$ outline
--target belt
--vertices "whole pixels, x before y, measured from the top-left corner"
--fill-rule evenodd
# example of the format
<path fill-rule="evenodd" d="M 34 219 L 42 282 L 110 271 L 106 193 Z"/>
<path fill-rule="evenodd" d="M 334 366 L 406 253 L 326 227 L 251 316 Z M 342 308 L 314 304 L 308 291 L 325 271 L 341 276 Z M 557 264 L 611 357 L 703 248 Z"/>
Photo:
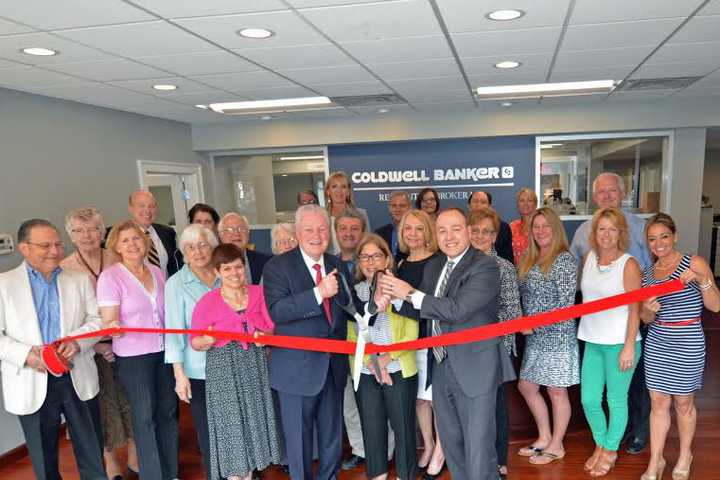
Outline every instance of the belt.
<path fill-rule="evenodd" d="M 664 321 L 656 320 L 652 323 L 662 326 L 673 327 L 685 326 L 690 325 L 697 324 L 701 322 L 701 318 L 696 318 L 694 319 L 685 320 L 679 321 Z"/>

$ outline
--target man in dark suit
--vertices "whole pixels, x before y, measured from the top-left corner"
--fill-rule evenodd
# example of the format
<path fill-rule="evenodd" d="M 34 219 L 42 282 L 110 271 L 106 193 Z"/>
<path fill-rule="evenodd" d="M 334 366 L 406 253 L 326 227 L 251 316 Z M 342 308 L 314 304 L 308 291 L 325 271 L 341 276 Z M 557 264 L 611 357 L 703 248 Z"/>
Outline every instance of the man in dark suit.
<path fill-rule="evenodd" d="M 390 194 L 388 204 L 388 208 L 391 218 L 391 222 L 375 230 L 375 233 L 382 237 L 386 242 L 390 248 L 397 263 L 408 256 L 399 250 L 399 234 L 398 230 L 400 222 L 405 213 L 411 209 L 411 200 L 406 191 L 396 191 Z"/>
<path fill-rule="evenodd" d="M 154 196 L 150 191 L 139 190 L 132 193 L 129 198 L 128 209 L 131 219 L 143 229 L 152 241 L 151 249 L 148 253 L 148 260 L 165 272 L 167 279 L 181 269 L 184 264 L 182 254 L 178 251 L 176 241 L 176 233 L 174 229 L 168 226 L 154 223 L 157 216 L 157 204 Z"/>
<path fill-rule="evenodd" d="M 494 247 L 500 257 L 504 258 L 513 263 L 514 259 L 512 247 L 512 233 L 508 223 L 501 220 L 499 229 Z M 492 195 L 486 191 L 477 191 L 470 194 L 468 202 L 470 212 L 483 207 L 488 207 L 492 208 Z"/>
<path fill-rule="evenodd" d="M 342 407 L 344 390 L 349 368 L 347 355 L 278 348 L 272 348 L 269 364 L 270 385 L 278 394 L 282 426 L 291 478 L 295 480 L 312 480 L 313 427 L 317 426 L 319 461 L 318 480 L 336 479 L 340 467 L 343 417 Z M 346 340 L 348 316 L 333 299 L 336 295 L 341 303 L 348 299 L 340 288 L 337 275 L 344 275 L 350 286 L 352 284 L 345 269 L 338 258 L 326 253 L 330 238 L 330 225 L 326 210 L 317 205 L 310 204 L 299 207 L 296 213 L 296 235 L 299 246 L 269 260 L 265 268 L 263 281 L 267 307 L 275 324 L 275 333 L 279 335 L 304 336 Z"/>
<path fill-rule="evenodd" d="M 246 217 L 234 212 L 229 212 L 223 216 L 218 225 L 218 230 L 220 242 L 226 244 L 234 244 L 244 253 L 246 277 L 249 273 L 250 283 L 256 285 L 260 283 L 265 265 L 270 258 L 270 255 L 255 251 L 247 248 L 250 236 L 250 231 L 249 224 Z"/>
<path fill-rule="evenodd" d="M 511 363 L 499 337 L 485 341 L 428 349 L 428 366 L 431 372 L 437 427 L 453 480 L 495 480 L 499 478 L 495 448 L 496 425 L 495 420 L 496 390 L 500 384 L 515 378 Z M 426 263 L 421 286 L 416 291 L 407 283 L 388 275 L 382 277 L 381 284 L 383 291 L 395 297 L 405 299 L 402 311 L 428 320 L 428 336 L 450 333 L 498 322 L 497 314 L 500 283 L 497 262 L 491 257 L 470 247 L 470 234 L 464 213 L 460 209 L 452 208 L 439 213 L 436 224 L 439 247 L 443 254 Z"/>

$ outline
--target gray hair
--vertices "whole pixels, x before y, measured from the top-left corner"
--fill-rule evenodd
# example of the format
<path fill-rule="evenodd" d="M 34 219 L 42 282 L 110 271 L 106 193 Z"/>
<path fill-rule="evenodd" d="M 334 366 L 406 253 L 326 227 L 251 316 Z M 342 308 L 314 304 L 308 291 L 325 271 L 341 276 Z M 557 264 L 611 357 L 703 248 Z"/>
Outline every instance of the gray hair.
<path fill-rule="evenodd" d="M 403 196 L 408 202 L 410 204 L 412 203 L 410 195 L 405 191 L 401 190 L 397 190 L 392 192 L 391 192 L 388 198 L 388 202 L 389 201 L 398 196 Z"/>
<path fill-rule="evenodd" d="M 65 217 L 65 229 L 68 234 L 71 234 L 73 221 L 77 220 L 85 222 L 95 222 L 103 235 L 106 229 L 101 212 L 95 207 L 90 206 L 88 207 L 83 207 L 71 210 Z"/>
<path fill-rule="evenodd" d="M 24 243 L 28 242 L 31 234 L 32 229 L 39 227 L 48 227 L 58 231 L 58 230 L 52 223 L 47 220 L 35 218 L 24 221 L 20 226 L 18 230 L 17 237 L 17 243 Z"/>
<path fill-rule="evenodd" d="M 198 243 L 203 240 L 209 243 L 213 249 L 218 246 L 219 242 L 215 234 L 212 230 L 201 224 L 191 224 L 184 229 L 180 236 L 178 243 L 178 247 L 184 258 L 185 258 L 185 249 L 189 244 Z"/>
<path fill-rule="evenodd" d="M 299 227 L 303 216 L 309 214 L 314 214 L 321 215 L 324 219 L 327 225 L 330 226 L 330 220 L 329 215 L 326 209 L 316 204 L 307 204 L 299 207 L 298 208 L 295 213 L 295 224 L 296 232 Z"/>
<path fill-rule="evenodd" d="M 293 224 L 286 222 L 278 223 L 273 226 L 270 233 L 271 237 L 271 249 L 273 254 L 278 256 L 279 252 L 276 246 L 276 240 L 277 234 L 279 230 L 283 230 L 287 233 L 294 237 L 295 235 L 295 228 Z"/>
<path fill-rule="evenodd" d="M 365 218 L 357 209 L 352 207 L 348 207 L 341 212 L 335 219 L 334 226 L 335 231 L 337 232 L 338 224 L 340 219 L 344 218 L 357 219 L 361 221 L 361 227 L 363 235 L 366 231 L 367 226 L 366 223 Z"/>
<path fill-rule="evenodd" d="M 229 212 L 222 216 L 222 217 L 218 223 L 217 228 L 219 232 L 224 228 L 224 224 L 226 223 L 229 218 L 238 218 L 244 222 L 249 228 L 250 224 L 247 217 L 236 212 Z"/>
<path fill-rule="evenodd" d="M 623 179 L 617 174 L 613 172 L 603 172 L 598 174 L 593 181 L 592 188 L 592 192 L 595 193 L 597 183 L 600 178 L 604 176 L 608 176 L 614 178 L 616 181 L 619 189 L 624 198 L 626 193 L 625 190 L 625 185 Z"/>

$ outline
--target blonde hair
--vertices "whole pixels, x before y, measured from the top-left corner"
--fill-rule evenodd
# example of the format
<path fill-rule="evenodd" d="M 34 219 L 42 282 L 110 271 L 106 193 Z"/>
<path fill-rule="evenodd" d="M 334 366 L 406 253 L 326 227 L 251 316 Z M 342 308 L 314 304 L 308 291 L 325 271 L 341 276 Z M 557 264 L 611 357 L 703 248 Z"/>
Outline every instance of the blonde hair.
<path fill-rule="evenodd" d="M 530 221 L 530 239 L 528 248 L 526 254 L 522 257 L 518 270 L 518 277 L 522 278 L 537 264 L 543 274 L 547 274 L 558 255 L 563 252 L 568 251 L 568 242 L 562 222 L 557 214 L 550 208 L 544 207 L 535 211 L 532 215 Z M 540 256 L 540 250 L 535 240 L 532 229 L 535 219 L 540 216 L 543 216 L 550 226 L 553 232 L 551 245 L 548 254 L 544 256 Z"/>
<path fill-rule="evenodd" d="M 535 204 L 537 207 L 538 201 L 537 195 L 535 191 L 529 187 L 523 187 L 517 192 L 516 197 L 516 202 L 519 202 L 521 196 L 525 194 L 530 196 L 532 200 Z"/>
<path fill-rule="evenodd" d="M 398 231 L 397 235 L 398 239 L 398 247 L 401 252 L 408 253 L 409 249 L 403 238 L 403 232 L 407 217 L 411 216 L 420 221 L 424 227 L 424 242 L 429 252 L 434 254 L 438 249 L 437 240 L 434 223 L 429 215 L 425 212 L 421 210 L 413 209 L 404 214 L 398 226 Z"/>
<path fill-rule="evenodd" d="M 597 230 L 601 219 L 605 218 L 611 221 L 615 228 L 619 229 L 618 249 L 625 252 L 629 246 L 630 243 L 629 228 L 625 217 L 621 210 L 614 208 L 605 208 L 596 212 L 593 216 L 591 225 L 591 229 L 589 237 L 589 242 L 592 250 L 597 253 L 598 249 L 597 238 Z"/>
<path fill-rule="evenodd" d="M 384 239 L 375 233 L 371 233 L 363 237 L 356 247 L 355 254 L 355 260 L 356 258 L 354 276 L 357 281 L 365 280 L 360 269 L 360 261 L 359 256 L 365 246 L 369 244 L 373 244 L 380 250 L 381 250 L 386 257 L 387 263 L 386 269 L 393 271 L 395 266 L 394 262 L 394 258 L 390 249 Z"/>
<path fill-rule="evenodd" d="M 341 171 L 334 172 L 327 178 L 324 189 L 324 195 L 326 203 L 326 208 L 328 212 L 332 212 L 332 200 L 330 196 L 330 187 L 331 183 L 339 179 L 343 179 L 346 183 L 348 187 L 348 194 L 346 198 L 346 206 L 355 207 L 353 195 L 352 183 L 349 176 L 345 172 Z"/>
<path fill-rule="evenodd" d="M 113 226 L 108 235 L 106 242 L 106 248 L 115 253 L 118 253 L 116 249 L 120 233 L 124 231 L 132 229 L 135 230 L 144 241 L 145 245 L 145 253 L 149 252 L 151 239 L 150 238 L 143 229 L 132 220 L 126 219 Z"/>
<path fill-rule="evenodd" d="M 483 220 L 487 218 L 491 220 L 494 229 L 496 233 L 499 231 L 500 225 L 500 218 L 497 213 L 493 208 L 489 207 L 482 207 L 469 213 L 468 218 L 467 225 L 470 226 L 477 225 Z"/>
<path fill-rule="evenodd" d="M 102 215 L 97 208 L 90 206 L 88 207 L 84 207 L 71 210 L 65 217 L 65 228 L 68 234 L 71 234 L 72 230 L 72 222 L 76 220 L 87 222 L 95 222 L 100 229 L 102 235 L 105 231 L 105 226 Z"/>

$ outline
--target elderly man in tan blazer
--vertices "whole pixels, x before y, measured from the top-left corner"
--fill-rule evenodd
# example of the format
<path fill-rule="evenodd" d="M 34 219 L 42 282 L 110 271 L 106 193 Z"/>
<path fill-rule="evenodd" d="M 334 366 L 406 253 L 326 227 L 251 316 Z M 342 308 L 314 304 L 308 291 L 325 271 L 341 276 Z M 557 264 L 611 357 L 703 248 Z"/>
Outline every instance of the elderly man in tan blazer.
<path fill-rule="evenodd" d="M 105 480 L 102 453 L 102 439 L 97 395 L 99 391 L 97 370 L 93 359 L 95 339 L 65 342 L 57 349 L 60 354 L 72 363 L 71 372 L 58 377 L 48 373 L 40 357 L 40 348 L 62 337 L 100 330 L 100 320 L 94 292 L 89 276 L 79 273 L 61 270 L 58 265 L 63 255 L 63 246 L 57 229 L 46 220 L 34 219 L 23 222 L 18 233 L 18 247 L 25 260 L 17 268 L 0 274 L 0 364 L 4 405 L 7 411 L 19 416 L 36 478 L 42 480 L 59 480 L 58 451 L 58 434 L 61 413 L 66 418 L 70 431 L 81 480 Z"/>

